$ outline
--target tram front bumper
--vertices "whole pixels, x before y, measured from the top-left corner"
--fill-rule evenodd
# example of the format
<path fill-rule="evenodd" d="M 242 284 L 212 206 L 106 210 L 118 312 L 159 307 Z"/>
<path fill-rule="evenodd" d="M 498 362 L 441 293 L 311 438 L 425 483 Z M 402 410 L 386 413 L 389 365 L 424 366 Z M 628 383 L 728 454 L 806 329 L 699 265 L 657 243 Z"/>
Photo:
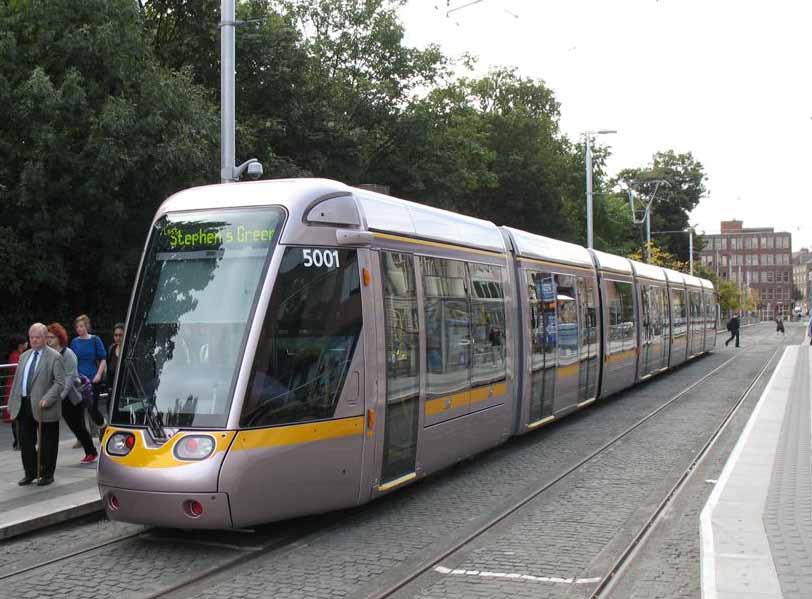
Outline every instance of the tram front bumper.
<path fill-rule="evenodd" d="M 233 529 L 227 493 L 167 493 L 151 491 L 142 491 L 99 485 L 100 494 L 106 513 L 111 520 L 165 527 L 188 529 Z"/>

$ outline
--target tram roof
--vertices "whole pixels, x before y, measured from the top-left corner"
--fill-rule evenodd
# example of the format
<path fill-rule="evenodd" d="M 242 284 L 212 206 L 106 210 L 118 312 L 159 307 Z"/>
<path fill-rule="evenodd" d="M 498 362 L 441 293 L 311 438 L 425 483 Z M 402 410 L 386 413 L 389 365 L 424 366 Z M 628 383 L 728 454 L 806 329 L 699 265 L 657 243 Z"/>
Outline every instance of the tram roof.
<path fill-rule="evenodd" d="M 159 216 L 165 212 L 250 206 L 283 205 L 290 213 L 290 222 L 301 222 L 302 216 L 315 200 L 334 194 L 345 192 L 354 197 L 365 218 L 366 228 L 377 231 L 404 235 L 497 251 L 502 253 L 506 251 L 504 240 L 497 226 L 491 222 L 346 185 L 336 181 L 326 179 L 300 178 L 210 185 L 192 188 L 174 194 L 164 202 L 159 210 Z"/>
<path fill-rule="evenodd" d="M 633 274 L 631 261 L 627 258 L 596 250 L 592 250 L 593 254 L 595 255 L 598 266 L 603 270 L 608 270 L 625 274 Z"/>
<path fill-rule="evenodd" d="M 633 260 L 630 260 L 631 263 L 637 276 L 644 277 L 650 279 L 666 282 L 666 275 L 662 267 Z"/>
<path fill-rule="evenodd" d="M 691 275 L 687 274 L 683 274 L 686 284 L 693 287 L 703 288 L 702 280 L 698 277 Z"/>
<path fill-rule="evenodd" d="M 581 266 L 594 267 L 589 251 L 578 245 L 530 233 L 510 227 L 502 227 L 510 236 L 517 255 L 524 257 L 571 264 Z"/>
<path fill-rule="evenodd" d="M 367 228 L 382 232 L 387 232 L 492 250 L 502 253 L 506 251 L 504 241 L 498 227 L 492 222 L 361 189 L 352 188 L 353 194 L 359 203 L 366 219 Z"/>

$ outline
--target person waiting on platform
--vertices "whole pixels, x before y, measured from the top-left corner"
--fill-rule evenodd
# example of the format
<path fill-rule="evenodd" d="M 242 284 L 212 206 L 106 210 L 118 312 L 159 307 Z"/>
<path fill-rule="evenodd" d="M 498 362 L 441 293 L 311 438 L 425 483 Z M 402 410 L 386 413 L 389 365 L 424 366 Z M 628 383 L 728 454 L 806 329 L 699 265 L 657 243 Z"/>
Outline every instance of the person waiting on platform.
<path fill-rule="evenodd" d="M 62 356 L 65 370 L 65 385 L 61 394 L 62 402 L 62 415 L 64 419 L 84 450 L 85 455 L 81 462 L 83 464 L 91 464 L 95 462 L 98 455 L 91 436 L 84 424 L 84 415 L 85 409 L 82 395 L 77 386 L 79 382 L 78 361 L 74 352 L 67 346 L 68 342 L 67 332 L 60 323 L 51 323 L 48 327 L 47 341 L 48 345 Z"/>
<path fill-rule="evenodd" d="M 112 394 L 112 390 L 120 361 L 122 348 L 122 342 L 124 337 L 125 327 L 124 323 L 117 323 L 114 328 L 113 335 L 113 343 L 108 347 L 107 356 L 106 383 L 108 389 L 108 393 Z"/>
<path fill-rule="evenodd" d="M 7 405 L 10 397 L 13 379 L 16 370 L 16 366 L 19 362 L 20 356 L 28 349 L 28 345 L 25 335 L 15 334 L 10 338 L 10 352 L 5 363 L 12 366 L 7 373 L 7 377 L 4 387 L 4 391 L 2 395 L 2 404 Z M 13 450 L 19 450 L 17 430 L 17 423 L 13 422 L 11 417 L 7 409 L 2 409 L 2 421 L 11 424 L 13 439 Z"/>
<path fill-rule="evenodd" d="M 47 327 L 41 323 L 34 323 L 29 330 L 30 349 L 22 354 L 14 379 L 9 404 L 9 411 L 13 419 L 19 421 L 19 437 L 24 476 L 18 483 L 22 486 L 31 484 L 38 476 L 38 486 L 53 484 L 58 453 L 59 435 L 59 421 L 61 413 L 61 395 L 65 383 L 64 364 L 60 354 L 46 345 Z"/>
<path fill-rule="evenodd" d="M 731 333 L 731 337 L 724 342 L 726 347 L 735 337 L 735 347 L 740 347 L 740 319 L 738 313 L 735 313 L 732 318 L 728 321 L 727 326 L 727 330 Z"/>
<path fill-rule="evenodd" d="M 104 345 L 99 337 L 90 333 L 91 325 L 89 317 L 83 314 L 74 319 L 74 325 L 77 336 L 70 342 L 70 347 L 76 355 L 78 360 L 78 371 L 92 382 L 93 390 L 93 402 L 89 409 L 89 414 L 95 425 L 101 429 L 100 437 L 106 422 L 99 405 L 101 388 L 106 367 L 107 354 Z"/>

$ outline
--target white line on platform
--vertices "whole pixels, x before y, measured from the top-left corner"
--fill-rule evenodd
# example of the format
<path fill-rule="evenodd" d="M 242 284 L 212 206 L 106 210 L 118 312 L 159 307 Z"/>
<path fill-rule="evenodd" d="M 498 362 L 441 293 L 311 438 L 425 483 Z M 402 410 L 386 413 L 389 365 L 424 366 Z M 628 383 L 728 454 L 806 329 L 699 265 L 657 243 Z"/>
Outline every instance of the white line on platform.
<path fill-rule="evenodd" d="M 538 576 L 516 573 L 507 573 L 460 569 L 450 569 L 442 566 L 438 566 L 433 569 L 440 574 L 461 575 L 476 576 L 486 578 L 500 578 L 564 584 L 593 584 L 601 581 L 601 577 L 591 578 L 575 578 L 571 577 L 567 578 L 559 577 Z"/>

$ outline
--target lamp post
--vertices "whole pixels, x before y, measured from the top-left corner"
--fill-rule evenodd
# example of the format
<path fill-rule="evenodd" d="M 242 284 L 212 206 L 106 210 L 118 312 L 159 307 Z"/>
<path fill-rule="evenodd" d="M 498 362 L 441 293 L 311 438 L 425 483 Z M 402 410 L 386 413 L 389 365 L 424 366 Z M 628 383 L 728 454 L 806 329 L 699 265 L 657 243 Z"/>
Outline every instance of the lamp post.
<path fill-rule="evenodd" d="M 603 129 L 594 132 L 590 131 L 584 132 L 585 142 L 585 157 L 586 179 L 587 223 L 587 245 L 589 249 L 593 249 L 593 212 L 592 169 L 592 160 L 591 139 L 593 135 L 616 134 L 616 130 Z"/>

